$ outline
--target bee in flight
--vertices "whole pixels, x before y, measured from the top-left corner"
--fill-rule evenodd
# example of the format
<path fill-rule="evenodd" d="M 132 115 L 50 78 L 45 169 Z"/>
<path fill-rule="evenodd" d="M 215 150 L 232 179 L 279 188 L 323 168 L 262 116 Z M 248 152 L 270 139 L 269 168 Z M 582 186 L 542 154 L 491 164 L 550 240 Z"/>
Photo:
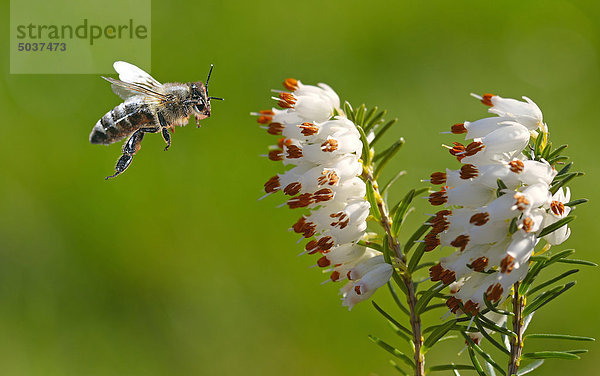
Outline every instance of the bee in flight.
<path fill-rule="evenodd" d="M 161 133 L 166 144 L 165 151 L 171 146 L 171 139 L 169 130 L 174 131 L 174 126 L 183 126 L 187 124 L 190 116 L 194 116 L 199 127 L 199 121 L 211 116 L 211 99 L 222 100 L 222 98 L 208 97 L 208 84 L 213 67 L 212 64 L 205 85 L 201 81 L 188 83 L 160 83 L 143 70 L 131 64 L 121 61 L 117 61 L 112 65 L 119 75 L 119 80 L 108 77 L 101 77 L 110 82 L 114 93 L 125 100 L 107 113 L 96 123 L 89 137 L 91 143 L 108 145 L 121 140 L 127 138 L 122 149 L 122 155 L 117 162 L 115 168 L 116 173 L 105 178 L 113 178 L 125 171 L 131 163 L 134 156 L 140 148 L 145 133 Z"/>

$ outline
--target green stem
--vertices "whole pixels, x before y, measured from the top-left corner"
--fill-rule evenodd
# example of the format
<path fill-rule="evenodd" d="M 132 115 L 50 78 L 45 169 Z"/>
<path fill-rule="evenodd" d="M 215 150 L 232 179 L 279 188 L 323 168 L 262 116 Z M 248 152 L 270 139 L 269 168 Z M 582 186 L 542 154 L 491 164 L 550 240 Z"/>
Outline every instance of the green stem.
<path fill-rule="evenodd" d="M 510 338 L 510 359 L 508 367 L 508 375 L 516 375 L 518 370 L 522 352 L 523 344 L 523 319 L 522 315 L 524 307 L 524 297 L 519 294 L 519 289 L 520 283 L 518 282 L 514 284 L 513 302 L 513 310 L 514 316 L 512 317 L 513 331 L 518 336 Z"/>
<path fill-rule="evenodd" d="M 377 182 L 373 175 L 373 171 L 372 166 L 365 166 L 362 176 L 364 180 L 371 182 L 374 191 L 377 208 L 381 218 L 380 222 L 387 236 L 389 248 L 393 251 L 396 257 L 396 262 L 394 266 L 400 269 L 402 282 L 407 293 L 407 303 L 409 307 L 411 329 L 412 333 L 412 339 L 414 347 L 415 376 L 425 376 L 425 362 L 424 355 L 422 351 L 423 341 L 420 316 L 415 309 L 417 301 L 413 280 L 411 275 L 407 271 L 406 259 L 404 255 L 400 244 L 397 238 L 392 231 L 392 223 L 387 206 L 383 200 L 379 190 Z"/>

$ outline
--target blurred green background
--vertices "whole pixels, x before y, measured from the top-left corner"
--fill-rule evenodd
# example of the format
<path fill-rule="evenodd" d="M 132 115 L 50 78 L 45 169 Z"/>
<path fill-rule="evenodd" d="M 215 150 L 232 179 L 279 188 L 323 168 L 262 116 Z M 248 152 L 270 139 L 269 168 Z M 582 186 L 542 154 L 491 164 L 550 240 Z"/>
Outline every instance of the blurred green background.
<path fill-rule="evenodd" d="M 275 207 L 283 200 L 276 196 L 257 203 L 264 182 L 282 167 L 259 157 L 273 141 L 248 114 L 272 105 L 269 91 L 290 75 L 306 83 L 327 82 L 353 104 L 379 105 L 401 120 L 385 142 L 404 136 L 408 142 L 386 173 L 404 169 L 409 173 L 390 193 L 395 200 L 432 172 L 452 162 L 440 145 L 456 139 L 439 133 L 453 123 L 485 117 L 486 109 L 467 94 L 489 92 L 509 97 L 529 96 L 541 106 L 555 143 L 569 143 L 569 155 L 588 176 L 572 184 L 574 198 L 587 197 L 593 202 L 578 208 L 571 239 L 560 248 L 577 248 L 579 257 L 598 261 L 596 236 L 600 230 L 594 207 L 599 198 L 598 105 L 600 34 L 600 3 L 596 1 L 326 1 L 279 2 L 259 1 L 152 1 L 152 73 L 160 82 L 204 80 L 210 63 L 215 63 L 210 94 L 227 98 L 225 102 L 213 102 L 213 116 L 198 130 L 193 125 L 176 131 L 171 149 L 165 154 L 160 135 L 148 135 L 130 170 L 116 179 L 104 182 L 120 152 L 120 145 L 105 147 L 88 143 L 88 134 L 97 120 L 120 101 L 100 77 L 92 75 L 9 75 L 8 27 L 2 31 L 0 94 L 2 130 L 0 142 L 0 375 L 345 375 L 394 374 L 387 354 L 367 340 L 370 333 L 403 347 L 369 304 L 358 305 L 351 313 L 340 305 L 335 284 L 318 285 L 327 277 L 310 267 L 315 257 L 295 257 L 301 250 L 287 229 L 301 213 Z M 587 268 L 577 275 L 577 287 L 538 313 L 531 330 L 599 336 L 598 271 Z M 538 375 L 596 374 L 599 342 L 579 361 L 548 360 Z M 450 360 L 469 363 L 466 353 L 456 360 L 461 340 L 439 346 L 428 354 L 428 365 Z M 581 347 L 579 343 L 558 343 L 545 346 L 560 349 Z M 374 297 L 395 313 L 384 291 Z M 426 323 L 435 323 L 443 312 L 427 313 Z M 3 1 L 2 23 L 8 25 L 8 1 Z M 432 211 L 423 201 L 417 212 Z M 532 340 L 526 350 L 539 349 Z"/>

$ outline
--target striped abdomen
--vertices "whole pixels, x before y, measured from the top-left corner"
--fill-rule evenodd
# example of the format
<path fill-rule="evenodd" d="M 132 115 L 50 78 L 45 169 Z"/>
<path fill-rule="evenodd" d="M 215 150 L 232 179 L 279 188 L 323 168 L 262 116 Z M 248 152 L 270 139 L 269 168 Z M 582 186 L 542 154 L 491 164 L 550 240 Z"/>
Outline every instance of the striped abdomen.
<path fill-rule="evenodd" d="M 155 118 L 147 104 L 143 102 L 140 98 L 133 97 L 126 100 L 104 115 L 95 125 L 90 135 L 90 142 L 93 144 L 110 144 L 119 141 L 128 136 L 133 132 L 138 129 L 145 126 L 154 126 Z"/>

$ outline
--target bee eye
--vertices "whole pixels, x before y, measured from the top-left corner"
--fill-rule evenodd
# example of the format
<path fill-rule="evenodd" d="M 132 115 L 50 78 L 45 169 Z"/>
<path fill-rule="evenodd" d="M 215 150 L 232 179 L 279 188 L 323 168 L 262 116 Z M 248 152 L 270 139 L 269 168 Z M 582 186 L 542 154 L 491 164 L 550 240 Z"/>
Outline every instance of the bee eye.
<path fill-rule="evenodd" d="M 196 104 L 195 106 L 198 112 L 202 112 L 204 110 L 205 106 L 203 103 L 198 103 L 200 104 Z"/>

